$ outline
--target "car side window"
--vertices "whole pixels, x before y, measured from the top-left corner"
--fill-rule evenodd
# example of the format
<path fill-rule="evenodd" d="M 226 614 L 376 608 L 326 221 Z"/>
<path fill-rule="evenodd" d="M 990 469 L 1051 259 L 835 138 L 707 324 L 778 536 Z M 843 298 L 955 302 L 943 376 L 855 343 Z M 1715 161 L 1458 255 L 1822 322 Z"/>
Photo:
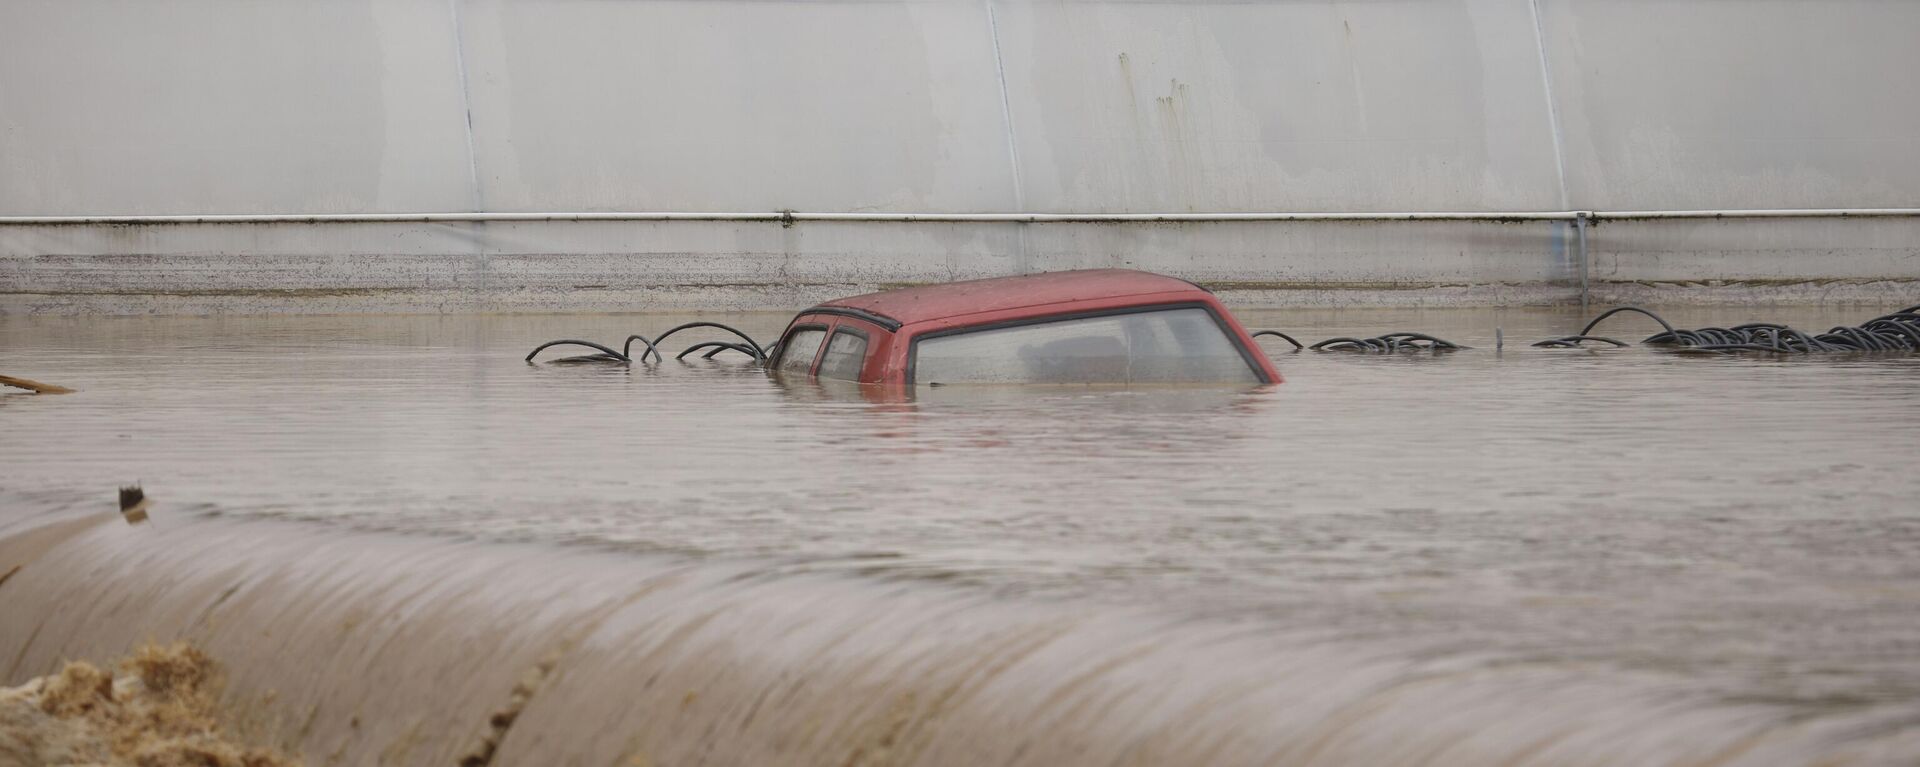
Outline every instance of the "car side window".
<path fill-rule="evenodd" d="M 858 381 L 864 362 L 868 343 L 867 338 L 857 332 L 843 329 L 836 331 L 827 345 L 818 373 L 818 377 L 854 381 Z"/>
<path fill-rule="evenodd" d="M 781 355 L 775 369 L 781 372 L 805 375 L 809 372 L 818 353 L 825 330 L 820 328 L 802 328 L 794 331 L 781 343 Z"/>

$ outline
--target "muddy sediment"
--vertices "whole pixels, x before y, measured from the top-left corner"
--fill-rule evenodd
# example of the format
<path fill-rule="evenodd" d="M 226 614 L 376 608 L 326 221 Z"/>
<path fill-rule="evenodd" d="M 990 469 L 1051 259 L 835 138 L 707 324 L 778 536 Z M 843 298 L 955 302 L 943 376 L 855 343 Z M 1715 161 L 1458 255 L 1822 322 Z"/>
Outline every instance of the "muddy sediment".
<path fill-rule="evenodd" d="M 1339 646 L 1237 625 L 1176 620 L 1141 611 L 998 600 L 960 590 L 809 576 L 573 550 L 339 531 L 314 524 L 175 517 L 162 527 L 91 523 L 17 530 L 0 540 L 0 572 L 30 558 L 0 590 L 0 660 L 10 683 L 63 672 L 65 658 L 110 658 L 147 640 L 188 640 L 229 666 L 221 733 L 302 758 L 308 764 L 1086 764 L 1658 764 L 1896 763 L 1920 751 L 1906 706 L 1812 720 L 1782 706 L 1710 700 L 1656 674 L 1627 674 L 1570 664 L 1485 663 L 1391 646 Z"/>
<path fill-rule="evenodd" d="M 268 749 L 247 746 L 230 740 L 223 731 L 217 700 L 222 681 L 219 667 L 204 653 L 182 642 L 167 646 L 144 645 L 115 664 L 103 667 L 84 661 L 67 662 L 58 672 L 0 691 L 0 767 L 37 767 L 41 765 L 89 765 L 139 767 L 292 767 L 299 763 Z"/>

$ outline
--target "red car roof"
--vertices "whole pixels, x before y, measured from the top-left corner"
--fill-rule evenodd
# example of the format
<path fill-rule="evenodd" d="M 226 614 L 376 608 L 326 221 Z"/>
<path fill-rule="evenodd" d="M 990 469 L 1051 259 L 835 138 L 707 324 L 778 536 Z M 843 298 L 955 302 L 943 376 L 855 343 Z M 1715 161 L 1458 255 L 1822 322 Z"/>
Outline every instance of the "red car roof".
<path fill-rule="evenodd" d="M 1184 280 L 1134 270 L 1101 269 L 1057 272 L 983 279 L 884 291 L 829 301 L 818 306 L 854 309 L 909 324 L 964 315 L 1047 305 L 1090 299 L 1183 292 L 1199 293 L 1203 290 Z"/>

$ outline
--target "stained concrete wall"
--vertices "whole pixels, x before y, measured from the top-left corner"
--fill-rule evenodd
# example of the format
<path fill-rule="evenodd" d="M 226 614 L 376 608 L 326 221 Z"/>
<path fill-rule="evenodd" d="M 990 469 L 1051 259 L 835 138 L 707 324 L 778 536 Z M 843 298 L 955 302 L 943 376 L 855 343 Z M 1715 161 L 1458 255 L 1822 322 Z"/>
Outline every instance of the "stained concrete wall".
<path fill-rule="evenodd" d="M 1920 206 L 1920 92 L 1899 83 L 1920 66 L 1920 4 L 1894 0 L 1441 0 L 1168 2 L 605 0 L 374 0 L 310 3 L 240 0 L 16 0 L 0 5 L 0 216 L 377 213 L 451 211 L 1171 212 L 1607 210 Z M 500 224 L 0 225 L 0 311 L 640 308 L 662 304 L 787 305 L 848 289 L 1077 265 L 1131 265 L 1235 287 L 1248 302 L 1555 301 L 1572 296 L 1583 268 L 1565 223 L 898 224 L 893 223 L 602 222 Z M 1709 279 L 1749 286 L 1743 299 L 1902 300 L 1920 277 L 1920 223 L 1895 221 L 1613 222 L 1590 232 L 1590 277 L 1602 289 L 1669 291 Z"/>

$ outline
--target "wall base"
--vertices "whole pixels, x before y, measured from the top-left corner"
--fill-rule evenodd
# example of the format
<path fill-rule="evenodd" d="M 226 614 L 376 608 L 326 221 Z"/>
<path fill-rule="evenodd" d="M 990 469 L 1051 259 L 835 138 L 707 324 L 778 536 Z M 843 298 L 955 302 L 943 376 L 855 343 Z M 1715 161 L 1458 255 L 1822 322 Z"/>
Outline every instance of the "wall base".
<path fill-rule="evenodd" d="M 1209 286 L 1235 305 L 1254 307 L 1487 306 L 1579 304 L 1584 281 L 1590 303 L 1877 304 L 1920 302 L 1920 218 L 1795 220 L 1611 221 L 1590 230 L 1585 255 L 1569 222 L 1544 220 L 1108 222 L 746 221 L 277 222 L 257 223 L 23 224 L 0 226 L 0 313 L 106 314 L 435 313 L 791 310 L 831 298 L 892 287 L 1040 271 L 1117 267 L 1166 273 Z"/>

